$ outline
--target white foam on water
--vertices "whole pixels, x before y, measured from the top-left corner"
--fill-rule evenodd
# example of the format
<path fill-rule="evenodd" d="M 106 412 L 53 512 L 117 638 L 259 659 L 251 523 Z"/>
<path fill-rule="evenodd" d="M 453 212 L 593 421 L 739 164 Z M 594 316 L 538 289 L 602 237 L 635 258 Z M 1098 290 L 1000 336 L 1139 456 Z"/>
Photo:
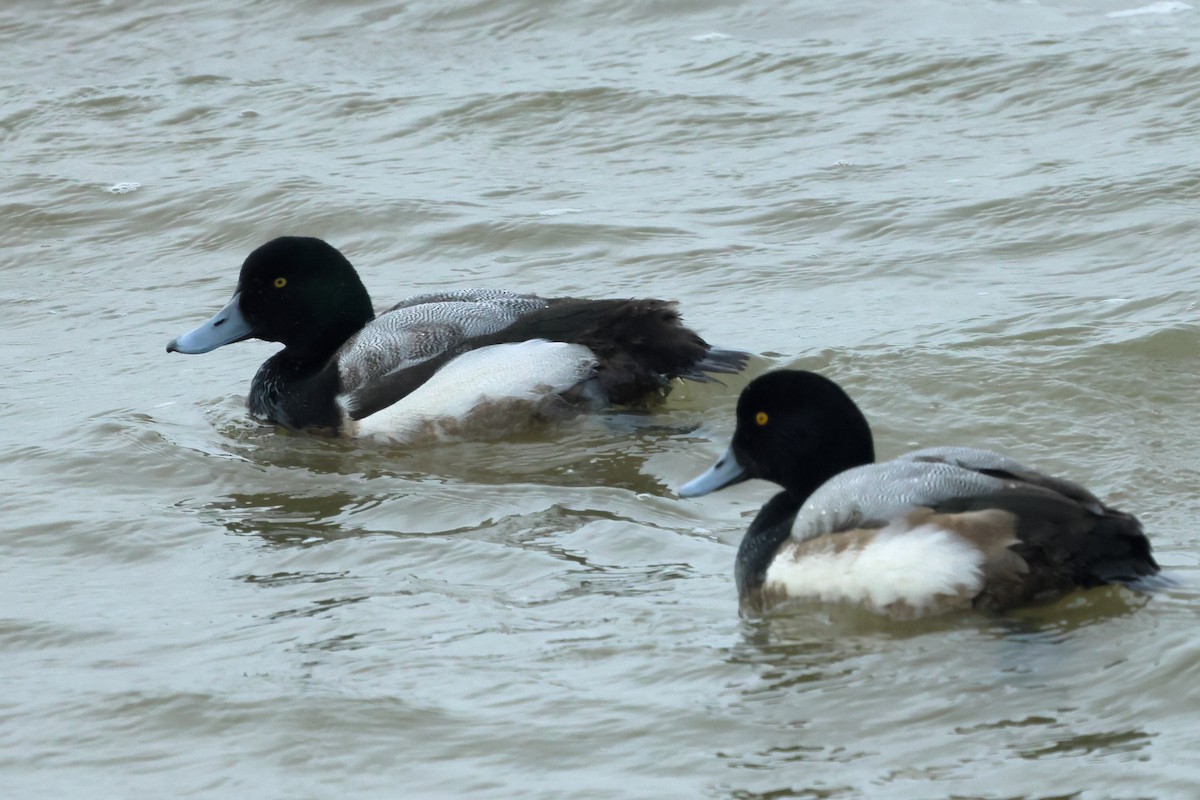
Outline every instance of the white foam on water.
<path fill-rule="evenodd" d="M 1170 14 L 1193 9 L 1192 5 L 1176 0 L 1166 0 L 1162 2 L 1157 2 L 1141 7 L 1110 12 L 1104 15 L 1109 18 L 1122 18 L 1154 14 Z"/>

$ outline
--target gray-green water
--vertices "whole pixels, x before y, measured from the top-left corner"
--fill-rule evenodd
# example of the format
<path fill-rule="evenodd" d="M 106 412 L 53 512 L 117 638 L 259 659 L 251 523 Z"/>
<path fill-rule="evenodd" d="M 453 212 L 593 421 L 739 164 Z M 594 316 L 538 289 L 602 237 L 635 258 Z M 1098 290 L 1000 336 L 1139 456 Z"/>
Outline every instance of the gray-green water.
<path fill-rule="evenodd" d="M 5 193 L 0 203 L 3 340 L 0 575 L 0 793 L 5 797 L 1188 798 L 1200 797 L 1200 593 L 1195 589 L 1200 374 L 1196 276 L 1200 236 L 1200 13 L 1182 3 L 1056 2 L 457 2 L 27 2 L 0 7 L 0 125 Z M 739 387 L 681 387 L 658 416 L 594 418 L 505 440 L 409 450 L 285 435 L 249 422 L 242 406 L 251 375 L 273 346 L 251 342 L 200 357 L 166 356 L 163 345 L 223 304 L 250 249 L 280 233 L 324 236 L 350 255 L 379 305 L 434 287 L 493 286 L 553 294 L 672 297 L 709 340 L 765 354 L 754 365 L 816 368 L 845 383 L 875 424 L 881 455 L 947 442 L 992 447 L 1077 479 L 1141 517 L 1177 587 L 1147 600 L 1107 589 L 1009 618 L 963 617 L 904 627 L 816 606 L 752 622 L 737 618 L 731 563 L 743 528 L 771 488 L 756 483 L 691 502 L 672 493 L 724 448 Z"/>

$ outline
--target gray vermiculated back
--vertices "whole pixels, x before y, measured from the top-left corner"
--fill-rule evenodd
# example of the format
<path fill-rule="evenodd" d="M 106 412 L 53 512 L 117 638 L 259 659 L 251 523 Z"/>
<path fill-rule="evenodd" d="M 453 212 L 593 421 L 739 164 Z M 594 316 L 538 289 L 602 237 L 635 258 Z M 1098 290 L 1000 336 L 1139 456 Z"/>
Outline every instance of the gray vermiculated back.
<path fill-rule="evenodd" d="M 418 294 L 397 302 L 382 314 L 387 314 L 400 309 L 433 303 L 453 302 L 476 303 L 489 303 L 507 307 L 512 307 L 522 311 L 538 309 L 547 305 L 547 301 L 535 295 L 523 294 L 497 289 L 462 289 Z"/>
<path fill-rule="evenodd" d="M 344 386 L 351 391 L 391 372 L 397 372 L 429 360 L 474 338 L 495 333 L 509 326 L 523 314 L 547 306 L 547 301 L 538 297 L 495 290 L 465 290 L 421 295 L 402 301 L 379 316 L 348 341 L 337 355 Z"/>
<path fill-rule="evenodd" d="M 1022 465 L 997 453 L 967 448 L 932 448 L 903 455 L 895 460 L 853 468 L 834 477 L 817 489 L 803 505 L 792 528 L 793 537 L 802 540 L 861 525 L 882 524 L 914 507 L 933 505 L 950 499 L 999 491 L 1012 482 L 976 472 L 971 468 L 1004 469 L 999 464 Z"/>
<path fill-rule="evenodd" d="M 1097 497 L 1084 487 L 1069 480 L 1044 473 L 1002 454 L 986 450 L 953 446 L 928 448 L 902 455 L 898 459 L 921 461 L 939 461 L 978 471 L 984 470 L 1008 473 L 1022 482 L 1045 488 L 1071 499 L 1096 513 L 1101 513 L 1105 507 Z"/>
<path fill-rule="evenodd" d="M 996 470 L 1020 474 L 1037 474 L 1036 470 L 1012 458 L 997 452 L 983 449 L 955 446 L 924 448 L 897 456 L 895 461 L 939 462 L 958 466 L 970 470 Z"/>

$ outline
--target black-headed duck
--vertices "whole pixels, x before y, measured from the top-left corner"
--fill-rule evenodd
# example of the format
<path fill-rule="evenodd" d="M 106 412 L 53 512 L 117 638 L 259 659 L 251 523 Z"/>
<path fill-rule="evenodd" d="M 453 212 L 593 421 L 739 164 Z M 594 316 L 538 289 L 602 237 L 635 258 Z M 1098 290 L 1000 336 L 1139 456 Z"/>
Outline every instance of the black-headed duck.
<path fill-rule="evenodd" d="M 253 379 L 247 403 L 252 416 L 293 429 L 343 436 L 381 436 L 405 441 L 423 433 L 490 432 L 504 428 L 505 417 L 551 416 L 565 409 L 632 404 L 665 392 L 672 377 L 708 382 L 710 373 L 736 373 L 746 364 L 746 353 L 715 349 L 682 323 L 673 303 L 660 300 L 547 298 L 492 289 L 447 291 L 411 297 L 376 316 L 368 293 L 350 262 L 336 248 L 317 238 L 281 237 L 260 246 L 245 259 L 232 300 L 205 324 L 169 342 L 167 352 L 202 353 L 251 337 L 284 344 L 284 348 L 266 361 Z"/>
<path fill-rule="evenodd" d="M 939 447 L 911 452 L 876 464 L 872 433 L 865 417 L 853 400 L 833 381 L 812 372 L 783 370 L 763 374 L 746 386 L 738 400 L 735 431 L 728 449 L 712 468 L 680 488 L 681 496 L 696 497 L 751 478 L 765 479 L 784 487 L 757 514 L 740 544 L 734 573 L 743 612 L 759 612 L 790 598 L 849 603 L 898 618 L 910 618 L 959 609 L 1001 610 L 1048 599 L 1076 588 L 1133 582 L 1160 572 L 1137 518 L 1108 506 L 1078 484 L 1037 471 L 1003 455 L 973 448 Z"/>

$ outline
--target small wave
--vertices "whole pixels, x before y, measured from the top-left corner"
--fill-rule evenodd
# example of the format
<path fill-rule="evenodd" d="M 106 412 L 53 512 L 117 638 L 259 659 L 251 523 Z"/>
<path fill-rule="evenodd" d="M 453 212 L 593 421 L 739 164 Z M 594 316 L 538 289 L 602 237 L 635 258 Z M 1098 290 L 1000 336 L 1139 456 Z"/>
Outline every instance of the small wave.
<path fill-rule="evenodd" d="M 1169 0 L 1162 2 L 1155 2 L 1148 5 L 1136 8 L 1120 10 L 1107 13 L 1106 17 L 1114 19 L 1153 14 L 1170 14 L 1182 11 L 1191 10 L 1194 6 L 1175 0 Z"/>

